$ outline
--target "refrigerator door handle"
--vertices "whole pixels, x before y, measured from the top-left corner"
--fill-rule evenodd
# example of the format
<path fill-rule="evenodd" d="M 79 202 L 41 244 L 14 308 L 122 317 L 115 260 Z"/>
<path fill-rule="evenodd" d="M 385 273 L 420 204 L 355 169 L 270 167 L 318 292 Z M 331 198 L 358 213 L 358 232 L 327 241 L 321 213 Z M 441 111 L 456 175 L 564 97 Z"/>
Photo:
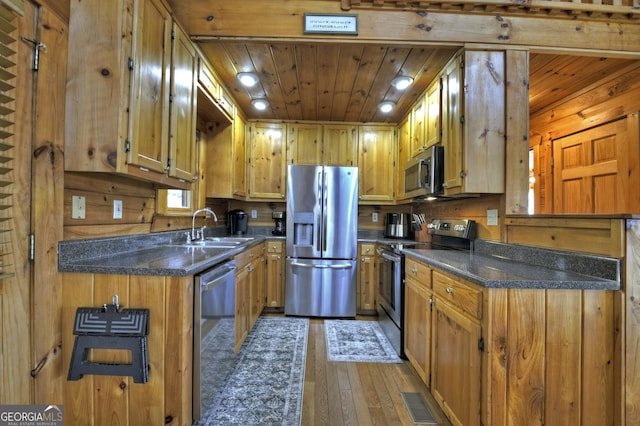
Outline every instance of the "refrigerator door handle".
<path fill-rule="evenodd" d="M 323 200 L 323 209 L 322 207 L 323 215 L 323 222 L 322 229 L 323 227 L 322 249 L 323 253 L 327 251 L 327 222 L 328 200 L 328 192 L 327 187 L 328 183 L 327 178 L 327 172 L 323 170 L 323 190 L 322 194 Z"/>
<path fill-rule="evenodd" d="M 352 265 L 349 263 L 345 264 L 341 264 L 333 265 L 329 265 L 329 268 L 332 269 L 340 270 L 345 269 L 352 269 Z"/>
<path fill-rule="evenodd" d="M 296 262 L 292 262 L 291 265 L 292 266 L 306 268 L 310 268 L 325 269 L 330 268 L 330 265 L 320 264 L 315 265 L 313 264 L 300 263 Z"/>
<path fill-rule="evenodd" d="M 318 203 L 321 207 L 320 217 L 316 217 L 315 219 L 317 235 L 316 242 L 316 251 L 320 253 L 322 250 L 322 245 L 323 237 L 322 239 L 323 226 L 322 217 L 324 214 L 322 207 L 323 187 L 323 183 L 322 176 L 323 172 L 322 169 L 318 172 L 317 183 L 317 187 L 316 192 L 318 199 Z"/>

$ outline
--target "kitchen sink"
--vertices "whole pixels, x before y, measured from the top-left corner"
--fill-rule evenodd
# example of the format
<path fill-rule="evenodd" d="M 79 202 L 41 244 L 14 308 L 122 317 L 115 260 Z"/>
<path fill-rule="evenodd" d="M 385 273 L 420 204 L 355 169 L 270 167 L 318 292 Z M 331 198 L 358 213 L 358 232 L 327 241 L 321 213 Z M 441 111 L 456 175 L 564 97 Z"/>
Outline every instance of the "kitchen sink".
<path fill-rule="evenodd" d="M 219 248 L 234 248 L 239 246 L 239 245 L 247 243 L 255 239 L 253 237 L 206 237 L 204 240 L 194 241 L 183 244 L 181 245 L 196 247 Z"/>

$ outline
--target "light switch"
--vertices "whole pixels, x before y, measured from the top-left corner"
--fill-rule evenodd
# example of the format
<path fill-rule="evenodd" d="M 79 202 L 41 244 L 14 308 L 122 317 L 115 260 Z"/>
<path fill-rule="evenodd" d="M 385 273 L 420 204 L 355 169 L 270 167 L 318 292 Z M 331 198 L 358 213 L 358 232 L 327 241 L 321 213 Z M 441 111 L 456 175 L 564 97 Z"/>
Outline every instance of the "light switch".
<path fill-rule="evenodd" d="M 122 200 L 114 200 L 113 203 L 113 218 L 116 219 L 122 219 L 123 215 L 123 211 Z"/>
<path fill-rule="evenodd" d="M 487 226 L 498 226 L 498 210 L 496 209 L 488 209 L 487 212 Z"/>
<path fill-rule="evenodd" d="M 72 196 L 72 219 L 85 219 L 86 215 L 85 202 L 85 196 Z"/>
<path fill-rule="evenodd" d="M 252 211 L 251 209 L 251 217 L 252 219 L 256 219 L 257 217 L 257 210 L 253 209 Z"/>

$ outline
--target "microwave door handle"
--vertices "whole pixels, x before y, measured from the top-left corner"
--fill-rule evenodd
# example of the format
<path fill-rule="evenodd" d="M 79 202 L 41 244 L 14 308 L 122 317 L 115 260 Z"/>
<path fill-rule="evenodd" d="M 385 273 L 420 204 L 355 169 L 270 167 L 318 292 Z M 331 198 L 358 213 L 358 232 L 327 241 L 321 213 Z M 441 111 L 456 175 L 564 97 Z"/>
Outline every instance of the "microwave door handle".
<path fill-rule="evenodd" d="M 424 161 L 425 164 L 424 165 L 426 169 L 425 178 L 425 182 L 424 182 L 426 187 L 429 187 L 431 183 L 431 162 L 429 161 Z"/>

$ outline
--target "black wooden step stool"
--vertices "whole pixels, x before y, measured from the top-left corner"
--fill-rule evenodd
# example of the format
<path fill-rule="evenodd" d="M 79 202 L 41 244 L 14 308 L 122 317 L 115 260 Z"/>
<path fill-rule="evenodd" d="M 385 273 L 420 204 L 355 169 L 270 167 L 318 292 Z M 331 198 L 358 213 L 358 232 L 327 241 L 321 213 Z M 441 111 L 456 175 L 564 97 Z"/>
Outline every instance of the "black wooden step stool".
<path fill-rule="evenodd" d="M 148 383 L 147 345 L 146 338 L 148 334 L 149 309 L 120 309 L 115 295 L 113 305 L 105 305 L 101 308 L 77 308 L 73 332 L 76 336 L 68 374 L 68 380 L 80 380 L 84 374 L 123 376 L 132 376 L 135 383 Z M 92 362 L 87 360 L 89 349 L 93 348 L 106 349 L 118 349 L 131 350 L 132 364 L 102 363 Z"/>

